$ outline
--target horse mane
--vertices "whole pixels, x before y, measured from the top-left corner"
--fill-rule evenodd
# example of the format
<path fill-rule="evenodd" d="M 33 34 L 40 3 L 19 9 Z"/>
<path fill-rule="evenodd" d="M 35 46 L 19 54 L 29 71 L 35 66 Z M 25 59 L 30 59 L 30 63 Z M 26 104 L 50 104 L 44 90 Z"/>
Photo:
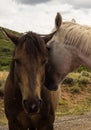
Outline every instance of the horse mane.
<path fill-rule="evenodd" d="M 39 52 L 41 54 L 43 55 L 41 56 L 46 55 L 46 51 L 47 51 L 45 42 L 44 42 L 43 38 L 39 37 L 41 36 L 36 33 L 32 32 L 27 32 L 27 33 L 22 36 L 21 36 L 19 40 L 20 40 L 20 45 L 21 47 L 24 43 L 25 47 L 25 49 L 27 52 L 32 54 L 33 55 L 37 52 Z"/>
<path fill-rule="evenodd" d="M 73 22 L 63 22 L 63 23 L 60 28 L 60 33 L 62 30 L 64 37 L 64 41 L 63 43 L 71 47 L 74 47 L 80 50 L 80 51 L 86 55 L 89 55 L 91 52 L 91 27 L 85 25 L 81 25 Z"/>

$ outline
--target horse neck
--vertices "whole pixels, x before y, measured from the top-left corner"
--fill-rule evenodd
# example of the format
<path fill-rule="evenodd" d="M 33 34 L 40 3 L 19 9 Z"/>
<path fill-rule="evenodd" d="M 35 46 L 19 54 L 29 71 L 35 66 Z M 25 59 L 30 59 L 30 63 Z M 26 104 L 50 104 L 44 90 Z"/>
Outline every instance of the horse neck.
<path fill-rule="evenodd" d="M 78 66 L 83 65 L 89 68 L 90 70 L 91 68 L 91 58 L 90 54 L 88 55 L 86 55 L 78 49 L 77 48 L 73 48 L 72 46 L 71 51 L 73 57 L 74 63 L 76 60 L 78 64 Z M 77 59 L 78 59 L 79 60 L 77 60 Z"/>
<path fill-rule="evenodd" d="M 90 69 L 91 69 L 91 56 L 85 56 L 84 54 L 80 53 L 79 56 L 79 60 L 80 58 L 81 65 L 83 65 Z"/>
<path fill-rule="evenodd" d="M 79 56 L 79 52 L 78 54 L 77 49 L 70 46 L 65 45 L 65 47 L 67 51 L 66 56 L 64 56 L 64 58 L 65 62 L 64 62 L 66 66 L 67 68 L 68 66 L 68 69 L 67 74 L 76 70 L 81 64 L 80 57 Z M 68 58 L 65 58 L 66 57 Z"/>

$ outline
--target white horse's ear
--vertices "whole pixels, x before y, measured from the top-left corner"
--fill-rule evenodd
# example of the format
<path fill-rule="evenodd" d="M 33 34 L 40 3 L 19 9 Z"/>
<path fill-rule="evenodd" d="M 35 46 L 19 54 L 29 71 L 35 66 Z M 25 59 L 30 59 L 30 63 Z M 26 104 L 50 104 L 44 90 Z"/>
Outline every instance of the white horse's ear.
<path fill-rule="evenodd" d="M 59 29 L 60 25 L 61 27 L 62 21 L 62 17 L 59 12 L 58 12 L 55 19 L 55 25 L 56 29 Z"/>
<path fill-rule="evenodd" d="M 71 21 L 74 23 L 76 23 L 76 19 L 75 21 L 74 17 Z"/>

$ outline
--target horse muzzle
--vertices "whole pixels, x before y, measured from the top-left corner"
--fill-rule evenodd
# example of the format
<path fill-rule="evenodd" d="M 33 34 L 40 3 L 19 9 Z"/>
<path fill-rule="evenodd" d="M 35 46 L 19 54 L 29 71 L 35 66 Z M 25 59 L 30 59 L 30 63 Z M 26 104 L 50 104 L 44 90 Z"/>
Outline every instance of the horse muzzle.
<path fill-rule="evenodd" d="M 33 100 L 35 101 L 27 100 L 23 100 L 23 104 L 24 110 L 27 112 L 25 113 L 34 114 L 39 113 L 41 107 L 42 101 L 41 99 L 37 100 Z"/>
<path fill-rule="evenodd" d="M 52 82 L 52 83 L 49 81 L 50 82 L 46 81 L 45 83 L 45 87 L 46 86 L 48 90 L 55 91 L 58 89 L 58 85 L 56 83 Z"/>

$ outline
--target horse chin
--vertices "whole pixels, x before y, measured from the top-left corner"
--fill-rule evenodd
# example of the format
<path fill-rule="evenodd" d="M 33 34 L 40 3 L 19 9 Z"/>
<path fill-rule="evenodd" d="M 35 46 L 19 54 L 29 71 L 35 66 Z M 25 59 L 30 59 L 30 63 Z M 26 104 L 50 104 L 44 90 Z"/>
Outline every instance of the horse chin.
<path fill-rule="evenodd" d="M 47 88 L 51 91 L 55 91 L 59 88 L 57 87 L 49 87 Z"/>
<path fill-rule="evenodd" d="M 24 108 L 25 113 L 29 115 L 30 116 L 32 116 L 40 113 L 40 109 L 39 109 L 35 112 L 27 110 Z"/>
<path fill-rule="evenodd" d="M 49 89 L 48 90 L 52 91 L 56 91 L 58 88 L 58 86 L 51 86 L 47 88 Z"/>

